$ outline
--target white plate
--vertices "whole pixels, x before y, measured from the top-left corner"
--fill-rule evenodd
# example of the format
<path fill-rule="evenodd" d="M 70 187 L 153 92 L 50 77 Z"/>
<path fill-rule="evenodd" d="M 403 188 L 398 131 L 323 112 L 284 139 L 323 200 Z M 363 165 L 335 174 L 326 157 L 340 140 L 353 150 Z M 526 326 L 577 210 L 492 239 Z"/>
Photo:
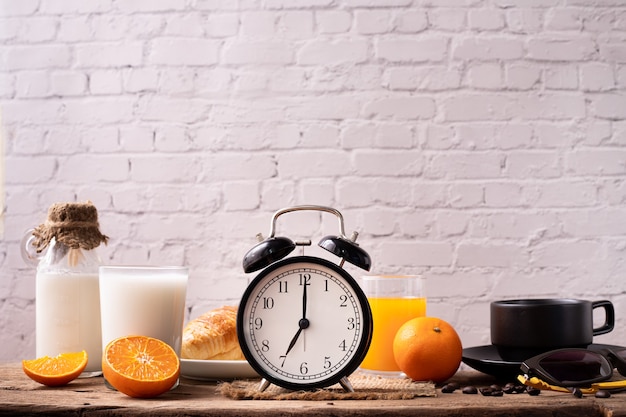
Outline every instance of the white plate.
<path fill-rule="evenodd" d="M 259 376 L 252 368 L 246 360 L 203 360 L 181 359 L 181 376 L 191 379 L 202 380 L 230 380 L 237 379 L 258 378 Z"/>

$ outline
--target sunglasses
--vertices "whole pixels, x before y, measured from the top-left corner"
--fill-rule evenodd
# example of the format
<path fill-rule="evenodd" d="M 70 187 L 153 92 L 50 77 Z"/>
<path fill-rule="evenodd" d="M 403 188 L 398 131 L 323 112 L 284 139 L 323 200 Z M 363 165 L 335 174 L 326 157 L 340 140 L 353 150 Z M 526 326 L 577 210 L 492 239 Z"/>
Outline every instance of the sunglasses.
<path fill-rule="evenodd" d="M 534 377 L 557 387 L 588 387 L 595 385 L 599 387 L 598 383 L 611 379 L 615 367 L 621 375 L 626 376 L 626 348 L 595 348 L 594 350 L 573 348 L 555 350 L 541 354 L 524 361 L 521 365 L 521 369 L 528 381 Z M 607 388 L 619 387 L 614 383 L 606 383 Z M 621 387 L 626 387 L 626 381 L 618 381 Z"/>

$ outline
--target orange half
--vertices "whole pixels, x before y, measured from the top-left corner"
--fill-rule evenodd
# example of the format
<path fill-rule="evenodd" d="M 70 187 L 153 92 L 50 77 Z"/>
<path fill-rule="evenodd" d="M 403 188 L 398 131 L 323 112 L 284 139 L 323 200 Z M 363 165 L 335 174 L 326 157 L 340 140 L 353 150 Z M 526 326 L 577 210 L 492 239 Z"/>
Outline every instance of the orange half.
<path fill-rule="evenodd" d="M 33 360 L 23 360 L 22 363 L 23 370 L 28 377 L 41 384 L 52 387 L 65 385 L 78 377 L 83 371 L 87 365 L 88 359 L 86 351 L 81 352 L 63 353 L 55 357 L 44 356 Z"/>
<path fill-rule="evenodd" d="M 105 348 L 102 361 L 102 369 L 104 377 L 117 390 L 129 396 L 137 398 L 148 398 L 155 397 L 171 389 L 179 378 L 180 366 L 178 357 L 174 350 L 166 343 L 154 338 L 143 336 L 126 336 L 111 341 Z"/>

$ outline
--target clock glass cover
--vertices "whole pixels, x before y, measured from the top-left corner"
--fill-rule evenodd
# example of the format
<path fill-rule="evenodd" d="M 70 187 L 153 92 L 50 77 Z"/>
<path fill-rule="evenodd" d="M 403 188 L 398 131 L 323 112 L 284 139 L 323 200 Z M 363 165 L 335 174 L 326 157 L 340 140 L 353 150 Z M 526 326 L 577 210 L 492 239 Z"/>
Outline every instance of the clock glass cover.
<path fill-rule="evenodd" d="M 244 293 L 239 309 L 237 329 L 243 352 L 251 366 L 272 383 L 290 389 L 305 389 L 332 385 L 351 373 L 358 367 L 366 353 L 371 339 L 372 325 L 371 312 L 366 298 L 356 282 L 344 269 L 324 259 L 305 256 L 296 256 L 274 263 L 264 270 L 253 280 Z"/>

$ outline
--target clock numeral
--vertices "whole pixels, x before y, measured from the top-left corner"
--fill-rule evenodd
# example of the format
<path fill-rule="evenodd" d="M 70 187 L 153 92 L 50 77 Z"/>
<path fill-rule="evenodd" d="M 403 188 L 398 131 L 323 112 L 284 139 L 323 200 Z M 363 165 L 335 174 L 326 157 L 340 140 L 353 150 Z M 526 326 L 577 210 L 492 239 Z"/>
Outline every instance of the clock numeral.
<path fill-rule="evenodd" d="M 306 285 L 310 285 L 311 275 L 307 273 L 305 274 L 299 274 L 300 279 L 299 284 L 301 286 Z"/>
<path fill-rule="evenodd" d="M 347 304 L 348 296 L 344 294 L 343 293 L 340 297 L 340 302 L 341 300 L 340 307 L 347 307 Z"/>
<path fill-rule="evenodd" d="M 328 292 L 329 290 L 328 284 L 328 280 L 325 280 L 325 287 L 324 292 Z"/>
<path fill-rule="evenodd" d="M 269 345 L 269 341 L 266 339 L 261 342 L 261 350 L 264 352 L 268 352 L 270 348 Z"/>
<path fill-rule="evenodd" d="M 279 356 L 280 361 L 281 359 L 281 368 L 285 366 L 284 365 L 286 360 L 286 355 L 281 355 L 282 356 Z"/>
<path fill-rule="evenodd" d="M 263 309 L 273 309 L 274 305 L 274 299 L 271 297 L 263 297 Z"/>
<path fill-rule="evenodd" d="M 354 317 L 350 317 L 349 319 L 348 317 L 348 322 L 347 329 L 350 330 L 354 330 L 356 326 L 355 323 L 355 319 Z"/>
<path fill-rule="evenodd" d="M 279 281 L 279 293 L 288 293 L 287 284 L 289 283 L 286 281 Z"/>
<path fill-rule="evenodd" d="M 308 368 L 308 364 L 307 362 L 303 362 L 300 366 L 300 373 L 304 375 L 305 374 L 307 374 L 309 370 Z"/>
<path fill-rule="evenodd" d="M 332 365 L 331 361 L 329 356 L 325 356 L 324 359 L 324 366 L 323 364 L 324 369 L 329 369 Z"/>
<path fill-rule="evenodd" d="M 347 346 L 345 338 L 338 346 L 341 350 L 345 352 L 347 350 Z"/>
<path fill-rule="evenodd" d="M 260 330 L 262 328 L 263 324 L 263 320 L 259 317 L 257 317 L 256 319 L 255 317 L 254 323 L 255 327 L 254 325 L 255 330 Z"/>

